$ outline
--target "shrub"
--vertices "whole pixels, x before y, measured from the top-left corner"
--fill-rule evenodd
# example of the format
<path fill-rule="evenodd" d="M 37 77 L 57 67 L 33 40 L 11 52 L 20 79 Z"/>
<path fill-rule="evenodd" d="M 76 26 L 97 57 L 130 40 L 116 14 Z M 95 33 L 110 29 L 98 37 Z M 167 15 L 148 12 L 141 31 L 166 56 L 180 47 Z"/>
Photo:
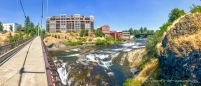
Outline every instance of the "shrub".
<path fill-rule="evenodd" d="M 57 37 L 60 39 L 60 36 Z"/>
<path fill-rule="evenodd" d="M 96 43 L 94 44 L 99 45 L 109 45 L 110 43 L 105 40 L 97 39 Z"/>
<path fill-rule="evenodd" d="M 113 40 L 114 44 L 122 44 L 124 42 L 120 40 L 114 40 L 114 42 Z"/>
<path fill-rule="evenodd" d="M 8 33 L 7 32 L 7 30 L 3 30 L 2 34 Z"/>
<path fill-rule="evenodd" d="M 91 42 L 92 40 L 93 39 L 89 39 L 87 40 Z"/>
<path fill-rule="evenodd" d="M 86 38 L 80 38 L 78 39 L 82 42 L 86 42 Z"/>
<path fill-rule="evenodd" d="M 71 33 L 70 34 L 71 36 L 75 36 Z"/>
<path fill-rule="evenodd" d="M 68 40 L 68 44 L 72 46 L 75 46 L 79 44 L 83 44 L 79 41 L 75 42 L 73 42 L 70 40 Z"/>
<path fill-rule="evenodd" d="M 47 43 L 49 41 L 47 40 L 44 42 Z"/>

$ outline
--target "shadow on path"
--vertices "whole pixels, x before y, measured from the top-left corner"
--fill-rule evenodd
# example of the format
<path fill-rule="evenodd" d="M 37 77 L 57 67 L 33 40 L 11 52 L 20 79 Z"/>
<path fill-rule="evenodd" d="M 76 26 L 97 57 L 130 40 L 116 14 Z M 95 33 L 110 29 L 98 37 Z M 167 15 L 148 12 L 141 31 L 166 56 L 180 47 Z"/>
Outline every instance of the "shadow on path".
<path fill-rule="evenodd" d="M 24 68 L 25 63 L 29 52 L 30 47 L 33 41 L 34 40 L 32 40 L 27 51 L 27 54 L 26 54 L 24 62 L 22 68 L 21 67 L 19 74 L 20 72 L 20 77 L 18 85 L 19 86 L 21 85 L 22 74 L 25 73 Z M 34 73 L 34 72 L 33 71 L 33 73 Z"/>

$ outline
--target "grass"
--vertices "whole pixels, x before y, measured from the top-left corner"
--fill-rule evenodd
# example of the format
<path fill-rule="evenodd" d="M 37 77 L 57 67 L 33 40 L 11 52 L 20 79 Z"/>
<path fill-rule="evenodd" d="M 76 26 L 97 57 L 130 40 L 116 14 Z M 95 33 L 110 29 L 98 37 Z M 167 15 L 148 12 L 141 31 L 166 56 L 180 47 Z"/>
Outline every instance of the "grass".
<path fill-rule="evenodd" d="M 70 35 L 70 36 L 74 36 L 71 32 Z"/>
<path fill-rule="evenodd" d="M 144 67 L 139 74 L 135 77 L 131 79 L 127 79 L 125 83 L 124 82 L 124 86 L 142 86 L 149 77 L 150 79 L 150 76 L 154 74 L 154 73 L 158 67 L 158 59 L 156 58 L 151 58 L 148 63 L 146 63 Z M 158 78 L 160 76 L 156 74 L 155 76 Z"/>
<path fill-rule="evenodd" d="M 93 39 L 89 39 L 87 40 L 91 42 L 92 40 Z"/>

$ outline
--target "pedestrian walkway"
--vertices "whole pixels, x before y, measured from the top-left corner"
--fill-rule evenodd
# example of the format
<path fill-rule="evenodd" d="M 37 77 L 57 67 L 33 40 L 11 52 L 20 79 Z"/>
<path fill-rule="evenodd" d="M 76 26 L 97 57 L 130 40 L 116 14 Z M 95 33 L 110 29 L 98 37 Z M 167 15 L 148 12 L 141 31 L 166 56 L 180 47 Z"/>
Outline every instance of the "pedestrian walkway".
<path fill-rule="evenodd" d="M 44 60 L 41 43 L 41 39 L 39 36 L 34 39 L 34 40 L 29 43 L 10 59 L 1 66 L 0 67 L 0 86 L 47 86 L 47 80 L 45 66 Z"/>

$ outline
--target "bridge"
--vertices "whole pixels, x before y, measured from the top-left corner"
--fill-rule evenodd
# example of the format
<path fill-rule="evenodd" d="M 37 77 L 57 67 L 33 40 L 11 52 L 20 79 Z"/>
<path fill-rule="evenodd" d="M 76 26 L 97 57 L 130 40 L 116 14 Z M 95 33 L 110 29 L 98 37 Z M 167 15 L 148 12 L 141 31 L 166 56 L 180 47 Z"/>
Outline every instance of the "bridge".
<path fill-rule="evenodd" d="M 0 46 L 0 86 L 62 86 L 61 81 L 61 80 L 54 64 L 52 59 L 47 51 L 47 49 L 43 42 L 41 37 L 39 36 L 38 36 L 25 40 L 26 41 L 17 42 L 10 44 L 2 46 Z"/>
<path fill-rule="evenodd" d="M 147 38 L 147 36 L 152 35 L 154 34 L 150 33 L 145 33 L 143 34 L 135 34 L 133 35 L 137 38 L 143 37 L 141 38 Z"/>

